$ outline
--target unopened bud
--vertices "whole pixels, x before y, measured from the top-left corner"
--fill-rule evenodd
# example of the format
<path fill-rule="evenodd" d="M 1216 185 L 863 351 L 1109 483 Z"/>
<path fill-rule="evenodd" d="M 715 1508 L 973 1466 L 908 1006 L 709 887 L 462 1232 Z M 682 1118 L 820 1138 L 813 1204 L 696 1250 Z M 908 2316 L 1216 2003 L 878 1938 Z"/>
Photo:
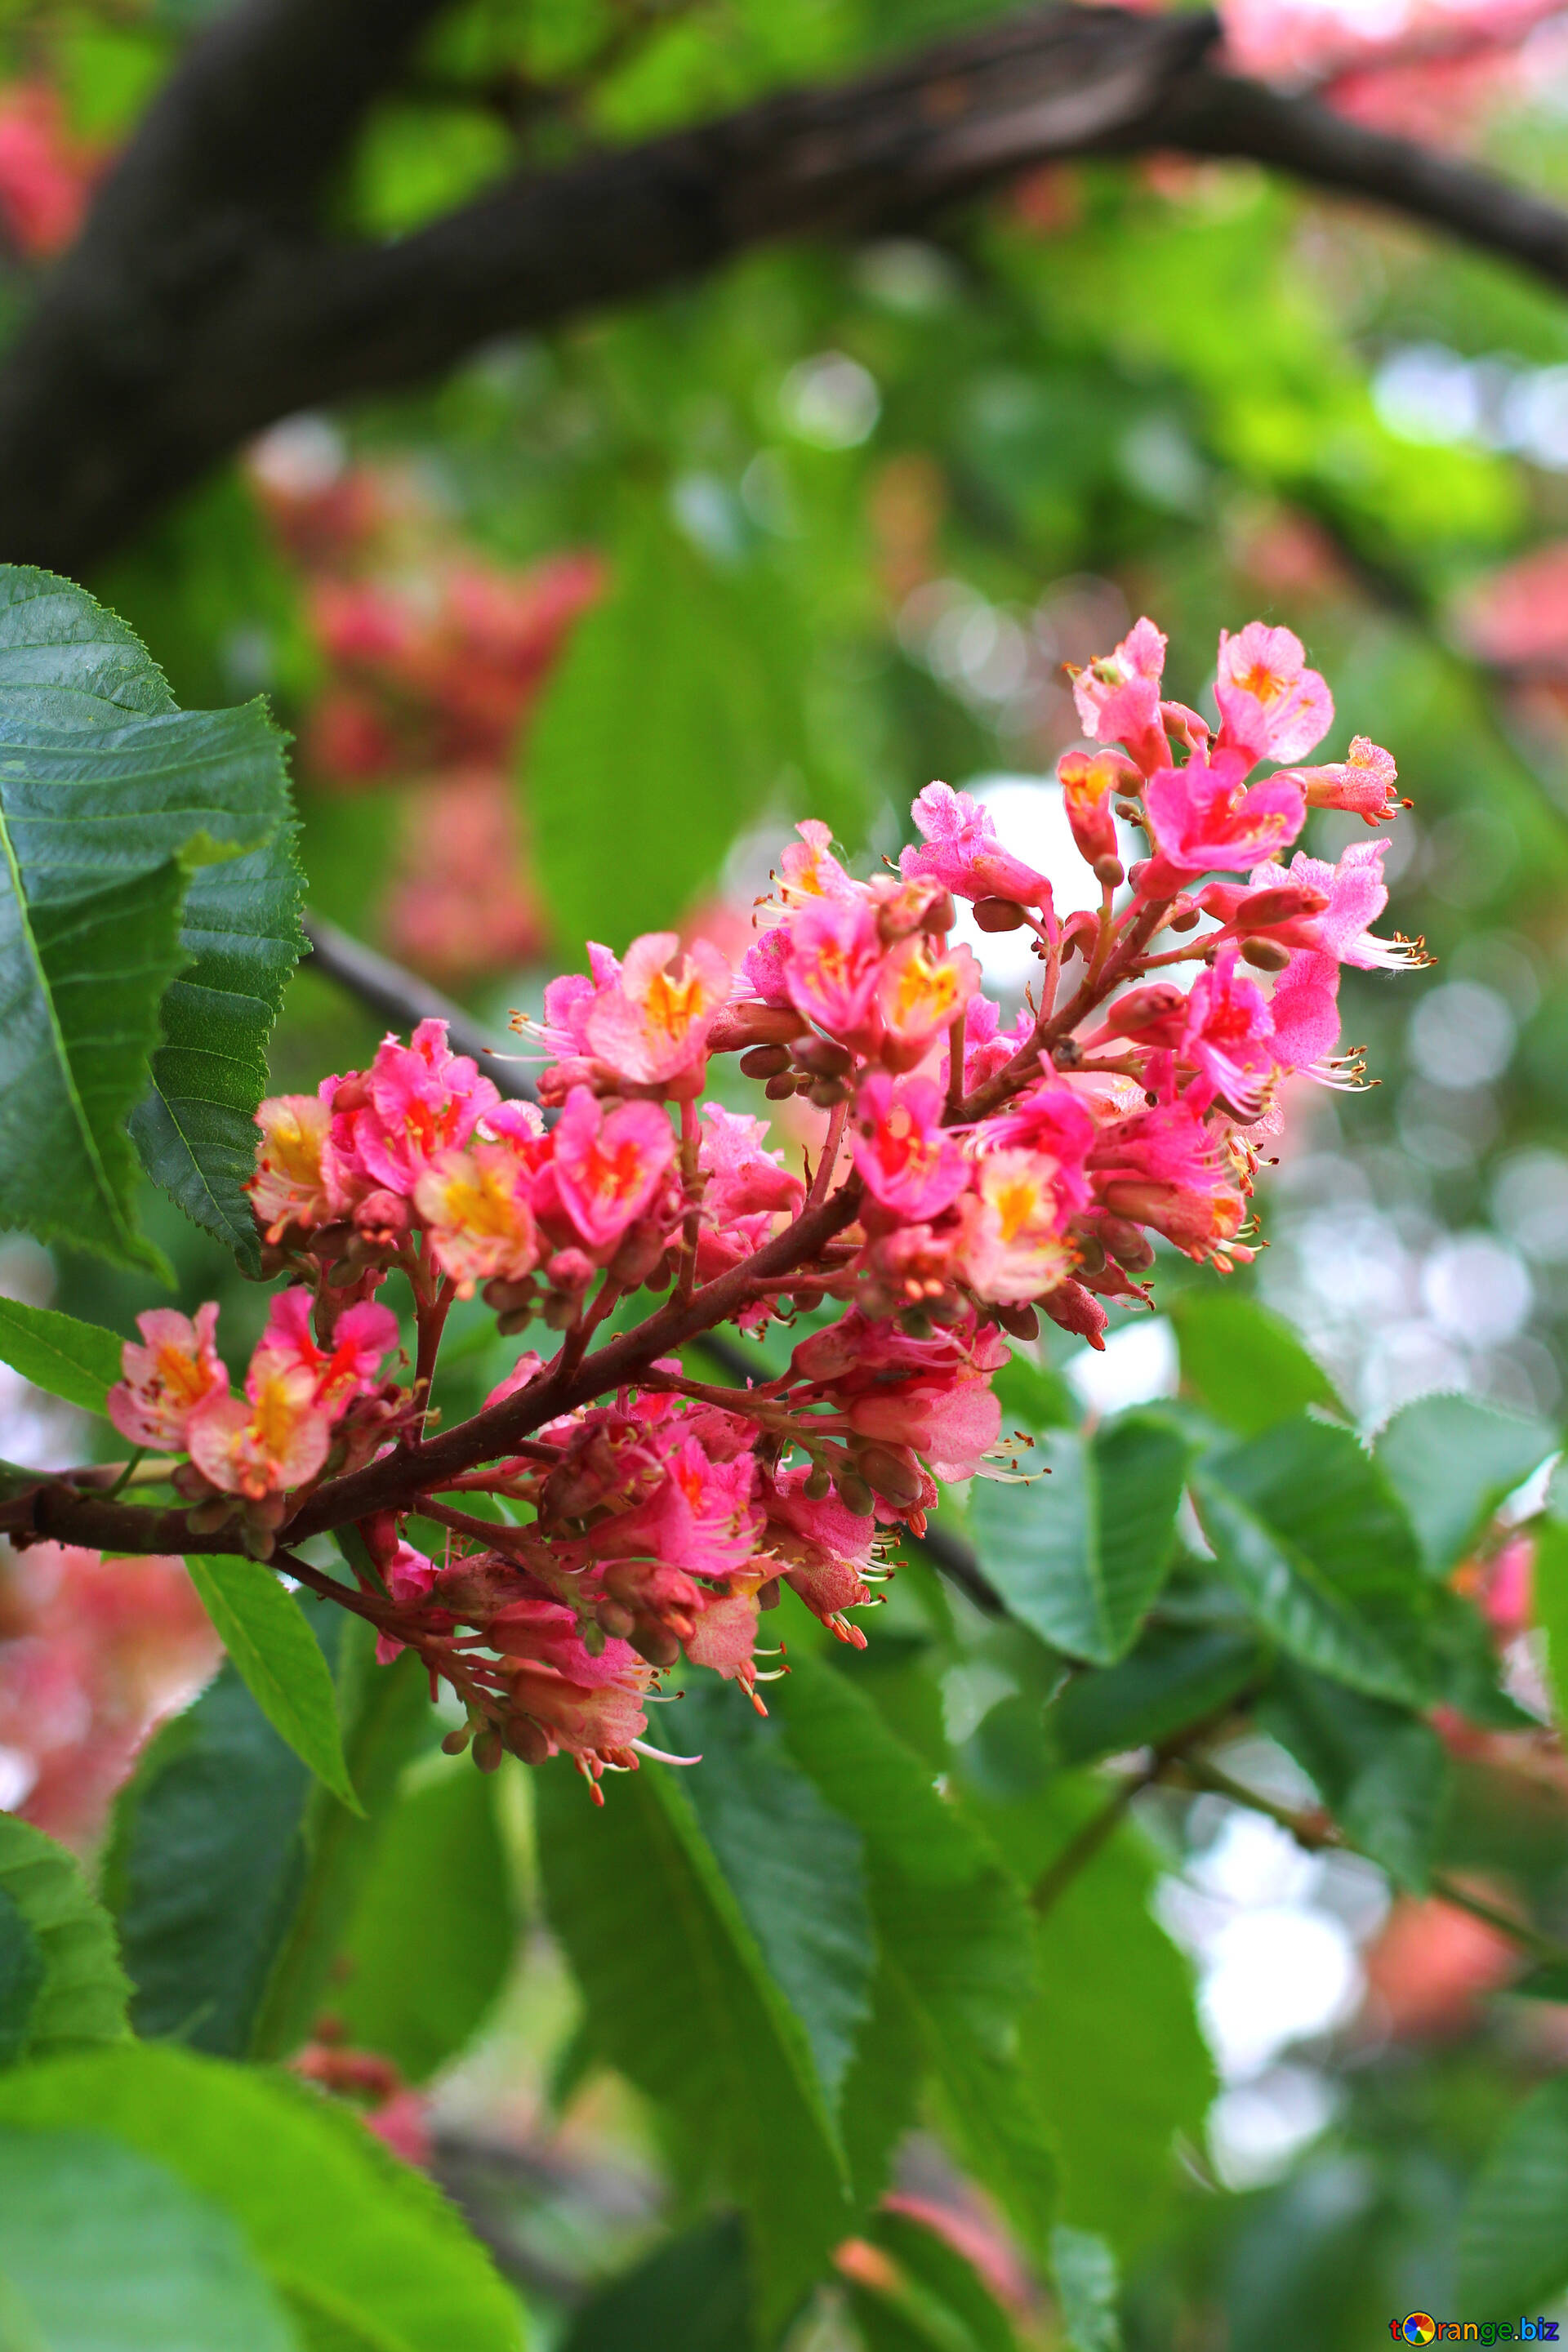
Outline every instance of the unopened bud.
<path fill-rule="evenodd" d="M 1109 1318 L 1105 1308 L 1082 1285 L 1069 1278 L 1058 1284 L 1038 1302 L 1058 1326 L 1088 1341 L 1093 1349 L 1104 1349 L 1104 1333 Z"/>
<path fill-rule="evenodd" d="M 679 1643 L 658 1620 L 645 1617 L 637 1620 L 627 1638 L 635 1650 L 649 1664 L 658 1668 L 669 1668 L 678 1663 L 680 1654 Z"/>
<path fill-rule="evenodd" d="M 1100 1239 L 1092 1235 L 1085 1235 L 1078 1242 L 1077 1250 L 1078 1259 L 1080 1268 L 1090 1275 L 1098 1274 L 1103 1270 L 1106 1260 L 1105 1247 Z"/>
<path fill-rule="evenodd" d="M 791 1059 L 789 1049 L 784 1045 L 773 1044 L 755 1047 L 742 1055 L 739 1066 L 743 1075 L 754 1079 L 763 1080 L 777 1076 L 789 1067 Z"/>
<path fill-rule="evenodd" d="M 974 901 L 973 909 L 973 919 L 978 929 L 984 933 L 1003 933 L 1021 928 L 1026 920 L 1025 909 L 1016 902 L 1000 898 L 986 898 Z"/>
<path fill-rule="evenodd" d="M 892 1448 L 874 1443 L 861 1447 L 856 1454 L 856 1465 L 867 1486 L 897 1507 L 907 1507 L 919 1502 L 925 1487 L 921 1474 L 913 1462 Z"/>
<path fill-rule="evenodd" d="M 462 1753 L 469 1746 L 471 1736 L 471 1726 L 466 1724 L 447 1732 L 440 1744 L 442 1751 L 449 1757 Z"/>
<path fill-rule="evenodd" d="M 356 1074 L 340 1082 L 333 1093 L 331 1108 L 334 1116 L 345 1116 L 370 1107 L 371 1097 L 368 1081 L 363 1075 Z"/>
<path fill-rule="evenodd" d="M 1096 858 L 1092 869 L 1097 878 L 1106 887 L 1119 887 L 1126 878 L 1126 871 L 1120 858 L 1113 855 L 1108 854 Z"/>
<path fill-rule="evenodd" d="M 793 1076 L 786 1072 L 768 1079 L 764 1091 L 769 1100 L 781 1101 L 791 1098 L 796 1091 L 796 1084 Z"/>
<path fill-rule="evenodd" d="M 1188 932 L 1195 927 L 1199 919 L 1199 908 L 1189 899 L 1177 898 L 1167 918 L 1167 928 L 1179 933 Z"/>
<path fill-rule="evenodd" d="M 1108 1008 L 1106 1017 L 1107 1026 L 1116 1034 L 1173 1047 L 1179 1043 L 1188 1018 L 1187 1000 L 1183 991 L 1172 982 L 1158 982 L 1132 989 Z"/>
<path fill-rule="evenodd" d="M 830 1110 L 847 1098 L 848 1088 L 841 1079 L 823 1078 L 815 1081 L 806 1091 L 808 1100 L 818 1108 Z"/>
<path fill-rule="evenodd" d="M 653 1219 L 642 1218 L 634 1222 L 627 1229 L 610 1261 L 608 1270 L 613 1279 L 625 1290 L 639 1288 L 660 1260 L 665 1249 L 664 1229 Z"/>
<path fill-rule="evenodd" d="M 504 1750 L 501 1734 L 492 1727 L 488 1727 L 473 1743 L 472 1752 L 475 1764 L 482 1773 L 492 1773 L 499 1769 Z"/>
<path fill-rule="evenodd" d="M 518 1336 L 528 1328 L 534 1318 L 534 1309 L 531 1305 L 507 1309 L 498 1316 L 497 1327 L 499 1334 L 503 1337 Z"/>
<path fill-rule="evenodd" d="M 1139 1272 L 1145 1270 L 1155 1262 L 1155 1250 L 1146 1233 L 1129 1220 L 1108 1214 L 1100 1220 L 1100 1233 L 1106 1250 L 1116 1262 L 1129 1271 Z"/>
<path fill-rule="evenodd" d="M 853 1066 L 853 1056 L 847 1047 L 829 1039 L 815 1038 L 796 1048 L 795 1061 L 800 1068 L 819 1078 L 841 1077 L 848 1074 Z"/>
<path fill-rule="evenodd" d="M 526 1716 L 510 1717 L 500 1735 L 501 1742 L 509 1751 L 527 1764 L 536 1767 L 547 1760 L 550 1751 L 548 1738 L 542 1727 L 533 1719 Z"/>
<path fill-rule="evenodd" d="M 780 1579 L 774 1576 L 759 1588 L 756 1596 L 759 1610 L 764 1612 L 774 1610 L 780 1605 Z"/>
<path fill-rule="evenodd" d="M 1269 972 L 1279 972 L 1286 969 L 1290 960 L 1289 950 L 1276 942 L 1259 938 L 1244 940 L 1240 950 L 1242 959 L 1256 969 Z"/>
<path fill-rule="evenodd" d="M 607 1636 L 627 1641 L 633 1633 L 636 1622 L 633 1612 L 622 1603 L 607 1596 L 600 1599 L 596 1605 L 595 1615 L 597 1624 Z"/>
<path fill-rule="evenodd" d="M 498 1278 L 488 1281 L 483 1286 L 481 1296 L 485 1304 L 497 1313 L 510 1313 L 531 1307 L 536 1293 L 536 1286 L 531 1279 L 519 1282 Z"/>
<path fill-rule="evenodd" d="M 806 1499 L 815 1502 L 823 1501 L 831 1490 L 832 1479 L 826 1465 L 815 1462 L 803 1486 L 802 1492 Z"/>
<path fill-rule="evenodd" d="M 1282 923 L 1315 916 L 1326 910 L 1330 904 L 1330 894 L 1307 885 L 1283 884 L 1248 893 L 1237 904 L 1230 920 L 1238 932 L 1262 930 Z"/>
<path fill-rule="evenodd" d="M 1038 1336 L 1039 1319 L 1036 1308 L 1030 1304 L 999 1303 L 993 1309 L 1000 1327 L 1019 1341 L 1031 1341 Z"/>
<path fill-rule="evenodd" d="M 875 1499 L 871 1487 L 856 1470 L 846 1468 L 833 1474 L 833 1483 L 843 1507 L 856 1517 L 870 1517 L 874 1511 Z"/>
<path fill-rule="evenodd" d="M 957 919 L 955 904 L 951 893 L 945 891 L 931 900 L 922 915 L 921 928 L 925 932 L 944 934 L 952 929 Z"/>

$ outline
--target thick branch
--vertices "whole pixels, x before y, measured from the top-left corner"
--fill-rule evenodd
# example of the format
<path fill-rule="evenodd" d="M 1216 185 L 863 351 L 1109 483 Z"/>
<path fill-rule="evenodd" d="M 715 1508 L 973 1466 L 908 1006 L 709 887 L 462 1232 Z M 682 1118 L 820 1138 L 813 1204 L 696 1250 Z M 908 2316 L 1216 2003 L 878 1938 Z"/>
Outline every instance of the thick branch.
<path fill-rule="evenodd" d="M 1217 27 L 1211 15 L 1057 6 L 1036 9 L 837 88 L 794 92 L 690 131 L 513 180 L 425 230 L 384 246 L 331 244 L 313 226 L 319 188 L 374 99 L 394 83 L 437 0 L 247 0 L 194 47 L 100 194 L 83 240 L 56 268 L 0 376 L 0 554 L 80 573 L 248 436 L 297 409 L 432 378 L 498 333 L 539 329 L 700 276 L 752 246 L 792 236 L 882 233 L 1049 158 L 1163 148 L 1247 157 L 1434 224 L 1568 287 L 1568 214 L 1479 169 L 1348 122 L 1310 98 L 1286 98 L 1205 66 Z"/>

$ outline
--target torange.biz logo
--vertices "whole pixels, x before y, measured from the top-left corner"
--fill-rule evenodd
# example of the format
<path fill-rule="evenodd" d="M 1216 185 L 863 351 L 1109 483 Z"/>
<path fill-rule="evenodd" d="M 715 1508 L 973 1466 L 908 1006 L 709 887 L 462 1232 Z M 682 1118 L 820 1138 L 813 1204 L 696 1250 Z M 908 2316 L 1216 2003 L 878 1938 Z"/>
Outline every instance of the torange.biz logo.
<path fill-rule="evenodd" d="M 1559 2323 L 1539 2316 L 1532 2318 L 1521 2316 L 1517 2322 L 1439 2320 L 1422 2311 L 1389 2322 L 1392 2337 L 1425 2347 L 1436 2341 L 1468 2340 L 1485 2346 L 1513 2342 L 1556 2343 Z"/>

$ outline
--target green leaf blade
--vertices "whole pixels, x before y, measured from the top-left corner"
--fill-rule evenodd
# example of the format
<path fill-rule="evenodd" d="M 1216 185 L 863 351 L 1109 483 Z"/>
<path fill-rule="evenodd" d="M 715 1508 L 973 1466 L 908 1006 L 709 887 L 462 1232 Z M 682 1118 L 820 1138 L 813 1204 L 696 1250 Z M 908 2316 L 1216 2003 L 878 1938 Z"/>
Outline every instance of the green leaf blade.
<path fill-rule="evenodd" d="M 5 1298 L 0 1300 L 0 1359 L 37 1387 L 91 1412 L 103 1413 L 108 1389 L 121 1378 L 121 1342 L 118 1334 L 55 1310 Z"/>
<path fill-rule="evenodd" d="M 357 1813 L 363 1809 L 349 1776 L 331 1675 L 299 1606 L 268 1568 L 241 1557 L 191 1557 L 186 1563 L 194 1585 L 237 1670 L 275 1730 L 334 1796 Z"/>
<path fill-rule="evenodd" d="M 34 1979 L 25 2015 L 6 2036 L 12 2057 L 39 2060 L 125 2040 L 128 1986 L 109 1915 L 89 1890 L 76 1858 L 41 1832 L 8 1815 L 0 1815 L 0 1891 L 26 1930 L 42 1974 L 22 1956 L 19 1990 Z"/>

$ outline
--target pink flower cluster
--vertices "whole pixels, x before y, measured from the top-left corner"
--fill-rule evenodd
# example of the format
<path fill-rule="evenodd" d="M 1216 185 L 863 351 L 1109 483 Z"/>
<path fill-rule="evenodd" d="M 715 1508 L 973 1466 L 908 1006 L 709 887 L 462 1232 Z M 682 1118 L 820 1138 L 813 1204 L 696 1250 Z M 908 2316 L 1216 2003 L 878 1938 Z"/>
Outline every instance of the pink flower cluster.
<path fill-rule="evenodd" d="M 236 1398 L 215 1351 L 215 1310 L 146 1316 L 110 1410 L 133 1443 L 186 1453 L 178 1476 L 205 1517 L 266 1555 L 308 1495 L 325 1525 L 333 1478 L 356 1469 L 359 1596 L 388 1656 L 411 1644 L 463 1700 L 479 1761 L 571 1752 L 590 1779 L 636 1764 L 659 1677 L 683 1656 L 758 1695 L 761 1620 L 785 1587 L 842 1640 L 865 1640 L 845 1612 L 868 1604 L 895 1522 L 920 1532 L 943 1483 L 1007 1474 L 993 1376 L 1047 1318 L 1100 1347 L 1110 1301 L 1145 1302 L 1158 1240 L 1223 1269 L 1241 1256 L 1256 1155 L 1289 1075 L 1353 1083 L 1337 1049 L 1339 971 L 1418 961 L 1419 946 L 1371 933 L 1386 900 L 1380 840 L 1349 847 L 1334 866 L 1291 850 L 1312 804 L 1354 812 L 1374 828 L 1400 807 L 1390 755 L 1359 737 L 1342 762 L 1301 766 L 1333 721 L 1330 693 L 1290 632 L 1257 623 L 1219 643 L 1216 727 L 1163 694 L 1164 639 L 1148 620 L 1074 678 L 1087 742 L 1060 766 L 1072 835 L 1100 886 L 1100 911 L 1058 919 L 1050 881 L 1004 845 L 984 804 L 939 782 L 921 793 L 899 869 L 857 879 L 814 822 L 786 849 L 740 972 L 710 943 L 655 933 L 550 984 L 540 1021 L 516 1020 L 543 1051 L 536 1107 L 507 1100 L 434 1021 L 382 1045 L 370 1067 L 262 1104 L 253 1202 L 274 1269 L 290 1274 Z M 479 1291 L 506 1333 L 542 1324 L 560 1339 L 551 1360 L 526 1351 L 477 1420 L 425 1444 L 429 1385 L 449 1304 Z M 706 1384 L 673 1349 L 723 1322 L 749 1330 L 811 1314 L 783 1374 L 734 1387 Z M 789 1169 L 760 1118 L 700 1100 L 711 1056 L 731 1054 L 773 1102 L 805 1095 L 821 1119 L 814 1167 Z M 981 934 L 1027 928 L 1040 974 L 1009 1023 L 954 929 L 962 898 Z M 413 1293 L 416 1366 L 406 1386 L 384 1377 L 397 1326 L 373 1294 L 396 1271 Z M 411 1514 L 445 1533 L 439 1559 L 407 1539 Z M 1148 852 L 1124 869 L 1121 844 L 1137 826 Z"/>

